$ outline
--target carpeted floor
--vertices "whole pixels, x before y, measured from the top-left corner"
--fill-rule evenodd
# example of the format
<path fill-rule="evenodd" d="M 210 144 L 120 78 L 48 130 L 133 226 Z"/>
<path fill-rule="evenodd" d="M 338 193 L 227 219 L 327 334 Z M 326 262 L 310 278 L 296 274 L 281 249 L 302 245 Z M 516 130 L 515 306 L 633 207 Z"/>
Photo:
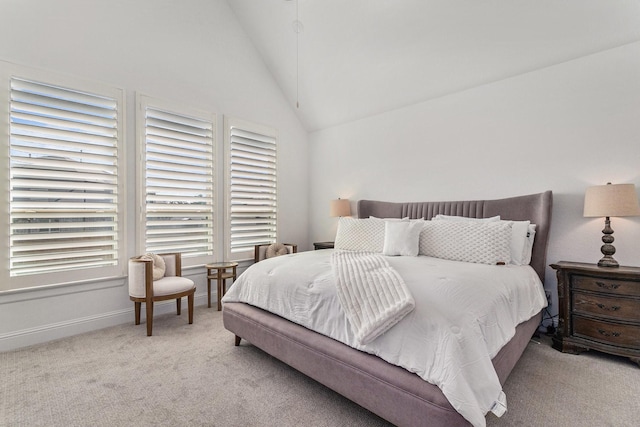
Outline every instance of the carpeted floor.
<path fill-rule="evenodd" d="M 0 353 L 0 426 L 306 426 L 389 426 L 388 423 L 269 356 L 244 341 L 240 347 L 233 346 L 233 335 L 222 328 L 221 312 L 197 306 L 193 325 L 188 325 L 186 316 L 165 315 L 154 320 L 154 336 L 146 337 L 145 325 L 127 324 L 14 351 Z M 501 419 L 487 415 L 488 426 L 638 426 L 640 418 L 640 368 L 626 359 L 591 352 L 578 356 L 559 353 L 551 348 L 549 338 L 543 337 L 540 345 L 532 341 L 505 385 L 509 410 Z"/>

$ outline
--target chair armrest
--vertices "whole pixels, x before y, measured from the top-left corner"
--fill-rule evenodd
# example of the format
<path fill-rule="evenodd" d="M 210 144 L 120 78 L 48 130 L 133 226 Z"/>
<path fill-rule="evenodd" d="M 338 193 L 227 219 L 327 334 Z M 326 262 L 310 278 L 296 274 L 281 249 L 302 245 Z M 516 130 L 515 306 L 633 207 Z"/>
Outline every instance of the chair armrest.
<path fill-rule="evenodd" d="M 138 298 L 144 298 L 149 296 L 153 296 L 153 262 L 150 260 L 143 260 L 136 258 L 129 259 L 128 268 L 128 279 L 129 295 Z"/>

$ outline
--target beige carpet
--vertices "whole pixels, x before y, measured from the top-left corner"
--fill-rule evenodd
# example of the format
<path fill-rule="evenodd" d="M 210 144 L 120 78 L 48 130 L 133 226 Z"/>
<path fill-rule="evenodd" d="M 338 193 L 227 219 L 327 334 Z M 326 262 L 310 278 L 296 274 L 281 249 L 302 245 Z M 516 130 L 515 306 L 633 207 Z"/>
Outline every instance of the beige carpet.
<path fill-rule="evenodd" d="M 239 347 L 233 346 L 233 335 L 222 328 L 220 311 L 197 306 L 193 325 L 188 325 L 186 316 L 165 315 L 155 320 L 153 337 L 146 337 L 144 325 L 127 324 L 40 345 L 0 354 L 0 426 L 328 426 L 389 426 L 386 422 L 274 359 L 245 342 Z M 531 343 L 505 386 L 509 407 L 508 413 L 500 419 L 489 414 L 487 421 L 489 426 L 638 426 L 640 418 L 640 368 L 625 359 L 590 353 L 578 356 L 563 354 L 551 349 L 549 339 L 544 336 L 541 344 Z"/>

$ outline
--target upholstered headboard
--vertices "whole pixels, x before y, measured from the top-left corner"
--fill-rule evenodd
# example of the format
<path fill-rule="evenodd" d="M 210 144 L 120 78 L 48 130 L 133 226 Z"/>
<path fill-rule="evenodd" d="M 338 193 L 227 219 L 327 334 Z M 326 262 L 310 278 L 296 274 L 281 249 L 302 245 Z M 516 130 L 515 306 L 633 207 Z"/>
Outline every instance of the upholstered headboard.
<path fill-rule="evenodd" d="M 382 218 L 400 218 L 404 217 L 429 219 L 438 214 L 462 216 L 476 218 L 484 218 L 498 215 L 505 220 L 528 220 L 537 225 L 532 254 L 531 264 L 544 284 L 548 238 L 551 221 L 552 203 L 552 191 L 547 191 L 543 193 L 493 200 L 455 201 L 431 202 L 387 202 L 367 200 L 357 201 L 358 218 L 367 218 L 371 216 Z"/>

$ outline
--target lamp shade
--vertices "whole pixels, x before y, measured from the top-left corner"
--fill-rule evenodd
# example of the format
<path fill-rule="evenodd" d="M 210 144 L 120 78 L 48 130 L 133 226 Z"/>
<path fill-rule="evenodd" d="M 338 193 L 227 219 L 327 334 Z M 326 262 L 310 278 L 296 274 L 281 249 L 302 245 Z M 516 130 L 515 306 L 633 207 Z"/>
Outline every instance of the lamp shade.
<path fill-rule="evenodd" d="M 348 199 L 339 199 L 335 200 L 332 200 L 330 206 L 330 217 L 336 217 L 351 216 L 351 210 L 350 203 Z"/>
<path fill-rule="evenodd" d="M 634 184 L 612 184 L 608 183 L 607 185 L 594 186 L 587 188 L 585 195 L 584 208 L 584 217 L 612 217 L 635 216 L 640 215 L 640 207 L 636 190 Z"/>

